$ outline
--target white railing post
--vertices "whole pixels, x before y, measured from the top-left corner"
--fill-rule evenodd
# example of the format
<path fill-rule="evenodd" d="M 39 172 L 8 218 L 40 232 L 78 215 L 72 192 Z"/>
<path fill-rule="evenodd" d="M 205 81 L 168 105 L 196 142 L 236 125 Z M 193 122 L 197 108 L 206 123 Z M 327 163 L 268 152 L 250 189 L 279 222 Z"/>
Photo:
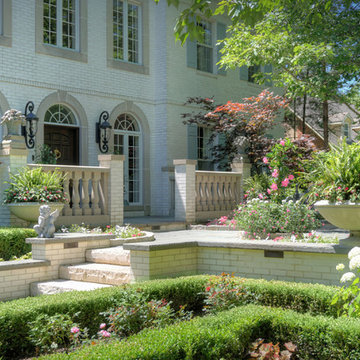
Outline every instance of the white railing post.
<path fill-rule="evenodd" d="M 196 191 L 195 187 L 196 185 L 195 170 L 197 162 L 198 161 L 194 160 L 179 159 L 173 161 L 175 168 L 175 219 L 181 221 L 185 221 L 188 223 L 195 221 L 196 205 Z"/>
<path fill-rule="evenodd" d="M 244 184 L 244 180 L 245 180 L 251 176 L 251 164 L 246 156 L 242 157 L 239 157 L 234 159 L 231 165 L 232 172 L 235 172 L 243 174 L 240 180 L 238 185 L 237 183 L 237 190 L 240 195 L 240 197 L 241 201 L 242 201 L 244 193 L 243 194 Z"/>
<path fill-rule="evenodd" d="M 111 225 L 122 225 L 124 216 L 124 190 L 123 186 L 124 184 L 123 180 L 124 172 L 123 168 L 125 159 L 124 155 L 99 155 L 98 158 L 99 162 L 99 166 L 109 168 L 108 188 L 108 192 L 107 197 L 108 201 L 107 208 L 109 213 Z"/>

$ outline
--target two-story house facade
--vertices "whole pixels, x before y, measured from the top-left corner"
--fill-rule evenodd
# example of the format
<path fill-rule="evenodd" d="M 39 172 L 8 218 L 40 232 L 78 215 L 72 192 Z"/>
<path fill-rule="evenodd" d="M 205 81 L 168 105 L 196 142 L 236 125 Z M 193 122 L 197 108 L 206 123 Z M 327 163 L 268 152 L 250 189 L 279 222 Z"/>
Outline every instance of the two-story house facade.
<path fill-rule="evenodd" d="M 112 126 L 108 153 L 124 154 L 125 214 L 152 215 L 170 215 L 172 206 L 172 190 L 173 159 L 199 157 L 205 144 L 206 133 L 204 129 L 190 129 L 182 123 L 180 115 L 189 110 L 183 106 L 188 96 L 214 96 L 219 103 L 255 95 L 261 91 L 261 87 L 252 82 L 250 69 L 226 71 L 218 68 L 216 64 L 219 59 L 217 40 L 225 37 L 227 19 L 220 17 L 202 23 L 205 33 L 203 42 L 188 42 L 184 47 L 174 41 L 173 30 L 178 10 L 167 6 L 165 1 L 157 4 L 152 0 L 0 0 L 0 115 L 12 107 L 22 111 L 29 100 L 34 102 L 36 115 L 39 119 L 35 141 L 37 146 L 47 144 L 59 152 L 58 164 L 87 165 L 97 165 L 97 157 L 100 153 L 95 128 L 101 113 L 106 110 L 110 113 L 109 121 Z M 30 150 L 28 162 L 33 162 L 34 150 Z"/>

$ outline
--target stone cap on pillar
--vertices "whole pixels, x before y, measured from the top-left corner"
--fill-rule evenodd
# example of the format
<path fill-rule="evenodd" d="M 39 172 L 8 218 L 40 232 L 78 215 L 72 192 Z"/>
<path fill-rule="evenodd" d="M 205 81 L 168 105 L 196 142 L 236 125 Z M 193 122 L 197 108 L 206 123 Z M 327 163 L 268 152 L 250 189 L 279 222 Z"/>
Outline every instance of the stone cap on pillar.
<path fill-rule="evenodd" d="M 175 166 L 178 165 L 195 165 L 196 167 L 197 163 L 197 160 L 185 159 L 176 159 L 172 161 Z"/>
<path fill-rule="evenodd" d="M 125 159 L 125 155 L 106 154 L 100 154 L 102 155 L 98 155 L 98 161 L 124 161 Z"/>

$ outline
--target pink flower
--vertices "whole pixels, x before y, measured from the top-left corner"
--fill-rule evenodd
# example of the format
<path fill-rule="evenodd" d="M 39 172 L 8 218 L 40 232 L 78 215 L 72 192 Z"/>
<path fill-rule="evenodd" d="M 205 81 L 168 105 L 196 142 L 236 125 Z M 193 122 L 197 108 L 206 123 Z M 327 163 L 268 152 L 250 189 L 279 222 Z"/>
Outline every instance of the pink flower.
<path fill-rule="evenodd" d="M 289 213 L 290 211 L 290 209 L 287 209 L 286 212 Z"/>
<path fill-rule="evenodd" d="M 341 190 L 341 189 L 340 185 L 337 189 L 337 190 Z"/>
<path fill-rule="evenodd" d="M 269 189 L 267 189 L 267 193 L 270 194 L 271 194 L 271 190 Z"/>
<path fill-rule="evenodd" d="M 283 140 L 281 140 L 280 143 L 281 146 L 285 146 L 285 141 Z"/>
<path fill-rule="evenodd" d="M 278 187 L 276 183 L 274 183 L 271 185 L 271 189 L 274 190 L 278 190 Z"/>
<path fill-rule="evenodd" d="M 105 330 L 101 330 L 99 333 L 102 335 L 100 336 L 106 337 L 110 337 L 111 336 L 110 332 L 109 332 Z"/>
<path fill-rule="evenodd" d="M 263 196 L 260 192 L 258 195 L 259 199 L 263 199 Z"/>
<path fill-rule="evenodd" d="M 75 326 L 71 328 L 70 332 L 74 334 L 78 333 L 80 330 L 78 327 Z"/>
<path fill-rule="evenodd" d="M 315 196 L 318 197 L 320 195 L 317 193 L 315 193 Z"/>
<path fill-rule="evenodd" d="M 293 180 L 294 178 L 294 177 L 291 173 L 288 177 L 289 180 Z"/>
<path fill-rule="evenodd" d="M 289 179 L 287 178 L 285 178 L 281 183 L 281 184 L 283 187 L 287 187 L 289 183 Z"/>
<path fill-rule="evenodd" d="M 100 325 L 100 329 L 104 329 L 106 327 L 106 323 L 101 323 Z"/>
<path fill-rule="evenodd" d="M 279 175 L 278 171 L 279 170 L 275 169 L 274 170 L 272 173 L 272 177 L 277 178 Z"/>
<path fill-rule="evenodd" d="M 264 157 L 263 159 L 263 163 L 266 164 L 268 164 L 269 161 L 268 161 L 267 157 Z"/>

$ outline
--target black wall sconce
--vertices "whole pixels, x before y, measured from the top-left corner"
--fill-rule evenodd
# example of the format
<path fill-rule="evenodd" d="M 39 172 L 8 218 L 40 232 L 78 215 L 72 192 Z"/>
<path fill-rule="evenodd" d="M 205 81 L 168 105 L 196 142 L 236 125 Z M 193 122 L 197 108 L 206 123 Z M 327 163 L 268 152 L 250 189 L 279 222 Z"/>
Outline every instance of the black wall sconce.
<path fill-rule="evenodd" d="M 30 100 L 26 105 L 25 110 L 24 117 L 25 115 L 26 124 L 21 126 L 21 135 L 25 137 L 25 143 L 28 149 L 33 149 L 35 145 L 35 140 L 34 140 L 38 127 L 38 117 L 33 113 L 34 107 L 34 103 Z"/>
<path fill-rule="evenodd" d="M 109 149 L 108 144 L 110 137 L 111 134 L 110 129 L 112 128 L 109 122 L 108 121 L 109 117 L 109 113 L 107 111 L 103 111 L 100 115 L 99 120 L 96 124 L 96 141 L 99 145 L 100 152 L 103 153 L 107 153 Z"/>

